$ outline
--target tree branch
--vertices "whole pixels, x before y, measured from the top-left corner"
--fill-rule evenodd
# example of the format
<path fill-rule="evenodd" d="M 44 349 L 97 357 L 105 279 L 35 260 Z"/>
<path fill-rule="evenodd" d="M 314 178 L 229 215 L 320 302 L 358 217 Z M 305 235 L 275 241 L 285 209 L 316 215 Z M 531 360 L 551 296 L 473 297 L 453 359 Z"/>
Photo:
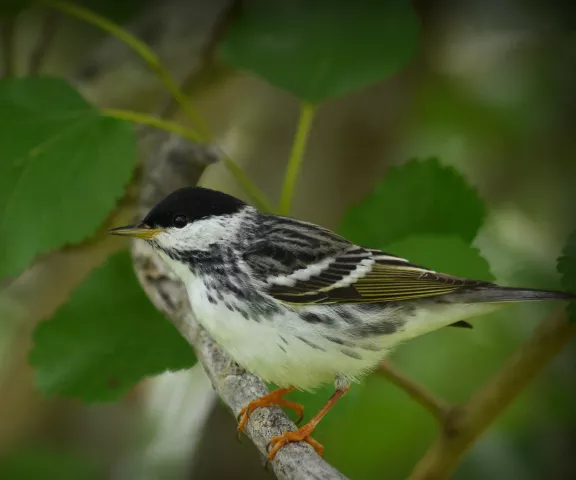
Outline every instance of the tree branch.
<path fill-rule="evenodd" d="M 173 276 L 164 263 L 145 242 L 134 242 L 132 248 L 135 266 L 138 277 L 149 297 L 159 310 L 169 317 L 182 334 L 194 348 L 198 358 L 219 396 L 236 416 L 248 402 L 268 393 L 268 389 L 260 379 L 244 370 L 232 361 L 198 324 L 192 316 L 186 292 L 180 281 Z M 345 479 L 345 477 L 327 463 L 306 443 L 292 443 L 282 448 L 271 465 L 278 478 L 287 480 L 324 479 Z M 150 171 L 145 176 L 140 212 L 140 217 L 169 191 L 183 186 L 196 184 L 204 167 L 200 164 L 190 166 L 190 152 L 186 156 L 188 160 L 188 171 L 184 172 L 173 163 L 152 158 L 149 163 Z M 246 431 L 262 455 L 266 455 L 266 446 L 271 437 L 296 428 L 280 408 L 261 408 L 252 414 Z M 205 147 L 198 146 L 199 152 Z"/>
<path fill-rule="evenodd" d="M 559 308 L 536 329 L 530 339 L 524 343 L 495 376 L 490 379 L 464 406 L 452 408 L 448 413 L 443 432 L 416 466 L 408 480 L 440 480 L 449 478 L 455 470 L 460 460 L 483 432 L 487 429 L 534 377 L 542 371 L 554 358 L 576 335 L 576 324 L 570 323 L 564 308 Z"/>
<path fill-rule="evenodd" d="M 422 386 L 418 384 L 392 365 L 391 363 L 385 360 L 381 362 L 377 372 L 399 388 L 403 390 L 415 401 L 423 407 L 442 424 L 446 421 L 447 416 L 452 407 L 447 403 Z"/>

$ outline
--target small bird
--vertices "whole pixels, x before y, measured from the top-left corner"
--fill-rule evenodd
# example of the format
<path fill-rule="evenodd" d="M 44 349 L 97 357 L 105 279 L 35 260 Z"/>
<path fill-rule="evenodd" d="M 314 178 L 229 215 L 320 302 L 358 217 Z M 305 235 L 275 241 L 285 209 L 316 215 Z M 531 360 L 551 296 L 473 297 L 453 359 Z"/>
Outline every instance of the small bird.
<path fill-rule="evenodd" d="M 483 314 L 503 302 L 575 298 L 571 293 L 504 287 L 491 283 L 443 274 L 411 263 L 407 260 L 375 249 L 356 245 L 326 228 L 292 218 L 262 213 L 233 196 L 201 187 L 187 187 L 175 191 L 157 204 L 139 224 L 112 229 L 109 233 L 140 238 L 149 242 L 185 285 L 194 316 L 222 348 L 241 366 L 280 388 L 244 406 L 239 416 L 239 432 L 243 431 L 251 413 L 257 408 L 276 405 L 295 410 L 302 417 L 304 407 L 283 397 L 296 389 L 309 390 L 333 381 L 336 391 L 321 410 L 303 427 L 272 438 L 269 444 L 268 460 L 272 461 L 280 448 L 289 442 L 306 441 L 322 456 L 324 448 L 311 435 L 316 426 L 335 403 L 346 394 L 352 383 L 376 368 L 393 347 L 406 340 L 446 326 L 471 327 L 463 319 Z"/>

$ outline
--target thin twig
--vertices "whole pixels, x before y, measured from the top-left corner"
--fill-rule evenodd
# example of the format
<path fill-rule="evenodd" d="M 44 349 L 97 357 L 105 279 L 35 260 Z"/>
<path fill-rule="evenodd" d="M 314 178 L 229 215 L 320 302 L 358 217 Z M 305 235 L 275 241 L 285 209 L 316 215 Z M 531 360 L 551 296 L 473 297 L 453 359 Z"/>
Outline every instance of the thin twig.
<path fill-rule="evenodd" d="M 0 21 L 0 38 L 3 62 L 3 72 L 0 76 L 6 78 L 14 76 L 16 73 L 16 53 L 15 51 L 16 17 L 10 17 Z"/>
<path fill-rule="evenodd" d="M 451 406 L 421 385 L 418 384 L 387 361 L 382 361 L 377 372 L 386 378 L 392 383 L 404 391 L 415 401 L 423 407 L 442 424 L 446 421 L 447 415 L 451 408 Z"/>
<path fill-rule="evenodd" d="M 133 111 L 107 108 L 102 108 L 102 113 L 109 117 L 132 122 L 143 125 L 151 126 L 171 133 L 175 133 L 195 143 L 201 143 L 201 139 L 195 131 L 181 124 L 145 113 L 137 112 Z"/>
<path fill-rule="evenodd" d="M 42 65 L 48 53 L 56 35 L 59 17 L 58 13 L 52 10 L 46 10 L 43 20 L 38 40 L 31 53 L 29 62 L 28 71 L 29 75 L 36 75 L 41 71 Z"/>
<path fill-rule="evenodd" d="M 297 179 L 303 159 L 315 112 L 315 105 L 308 103 L 301 103 L 300 108 L 300 114 L 296 133 L 286 171 L 284 182 L 282 189 L 279 209 L 279 213 L 286 215 L 289 213 Z"/>
<path fill-rule="evenodd" d="M 440 436 L 416 466 L 408 480 L 442 480 L 450 478 L 461 459 L 480 436 L 510 404 L 535 376 L 545 369 L 555 357 L 576 335 L 576 324 L 569 322 L 564 308 L 560 308 L 539 325 L 532 335 L 505 364 L 500 371 L 489 380 L 464 406 L 454 409 L 449 416 L 446 427 Z"/>
<path fill-rule="evenodd" d="M 266 213 L 271 213 L 274 211 L 270 203 L 264 194 L 257 188 L 255 186 L 241 166 L 235 162 L 228 156 L 224 155 L 222 159 L 224 165 L 251 199 L 255 207 Z"/>

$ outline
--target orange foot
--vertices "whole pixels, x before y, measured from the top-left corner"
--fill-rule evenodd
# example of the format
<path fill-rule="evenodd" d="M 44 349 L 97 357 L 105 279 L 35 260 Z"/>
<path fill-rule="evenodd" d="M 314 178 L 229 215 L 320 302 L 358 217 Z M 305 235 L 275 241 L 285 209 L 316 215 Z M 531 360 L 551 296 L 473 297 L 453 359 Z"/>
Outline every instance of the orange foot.
<path fill-rule="evenodd" d="M 268 444 L 267 449 L 269 449 L 265 466 L 274 459 L 278 451 L 285 445 L 291 442 L 295 442 L 304 441 L 311 445 L 318 454 L 322 456 L 324 452 L 324 447 L 310 436 L 318 424 L 327 413 L 337 402 L 340 398 L 346 394 L 349 388 L 348 384 L 338 385 L 335 392 L 317 414 L 305 425 L 300 428 L 296 431 L 287 431 L 282 435 L 273 437 Z"/>
<path fill-rule="evenodd" d="M 318 455 L 323 456 L 324 452 L 324 447 L 317 441 L 310 436 L 316 426 L 317 422 L 312 421 L 295 431 L 288 431 L 281 435 L 272 437 L 267 447 L 269 449 L 267 457 L 267 463 L 273 460 L 280 449 L 285 445 L 291 442 L 296 442 L 303 441 L 311 445 L 318 454 Z"/>
<path fill-rule="evenodd" d="M 283 399 L 283 396 L 295 390 L 295 387 L 290 387 L 288 388 L 280 388 L 273 391 L 266 395 L 251 402 L 239 412 L 238 418 L 239 422 L 238 427 L 238 434 L 242 433 L 245 429 L 250 416 L 253 411 L 258 408 L 270 406 L 279 406 L 294 410 L 298 415 L 297 423 L 302 421 L 304 410 L 303 406 L 295 402 Z"/>

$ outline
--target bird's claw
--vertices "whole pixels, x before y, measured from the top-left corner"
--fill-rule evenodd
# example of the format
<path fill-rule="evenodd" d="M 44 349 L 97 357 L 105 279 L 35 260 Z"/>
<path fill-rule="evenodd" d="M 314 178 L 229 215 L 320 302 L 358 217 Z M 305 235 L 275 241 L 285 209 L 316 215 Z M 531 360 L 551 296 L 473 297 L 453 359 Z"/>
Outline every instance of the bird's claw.
<path fill-rule="evenodd" d="M 312 446 L 318 455 L 323 456 L 324 452 L 324 447 L 318 442 L 310 436 L 311 431 L 312 429 L 307 425 L 306 425 L 296 431 L 288 431 L 281 435 L 272 437 L 266 446 L 267 458 L 264 467 L 267 469 L 270 462 L 273 461 L 278 451 L 284 446 L 289 443 L 303 441 Z"/>
<path fill-rule="evenodd" d="M 278 389 L 262 397 L 248 403 L 245 407 L 241 409 L 236 418 L 238 425 L 237 431 L 238 433 L 237 437 L 240 442 L 240 435 L 244 432 L 251 414 L 255 410 L 258 408 L 270 406 L 279 406 L 293 410 L 297 413 L 298 417 L 296 422 L 297 424 L 302 421 L 304 413 L 304 407 L 298 403 L 283 399 L 283 395 L 292 391 L 292 388 L 289 389 Z"/>
<path fill-rule="evenodd" d="M 250 404 L 246 405 L 248 406 L 242 408 L 236 417 L 236 420 L 238 424 L 236 437 L 239 443 L 242 443 L 241 435 L 244 433 L 251 411 L 250 410 Z"/>
<path fill-rule="evenodd" d="M 299 411 L 297 411 L 298 415 L 297 419 L 295 420 L 295 424 L 298 425 L 303 421 L 304 416 L 304 412 L 303 408 Z"/>

